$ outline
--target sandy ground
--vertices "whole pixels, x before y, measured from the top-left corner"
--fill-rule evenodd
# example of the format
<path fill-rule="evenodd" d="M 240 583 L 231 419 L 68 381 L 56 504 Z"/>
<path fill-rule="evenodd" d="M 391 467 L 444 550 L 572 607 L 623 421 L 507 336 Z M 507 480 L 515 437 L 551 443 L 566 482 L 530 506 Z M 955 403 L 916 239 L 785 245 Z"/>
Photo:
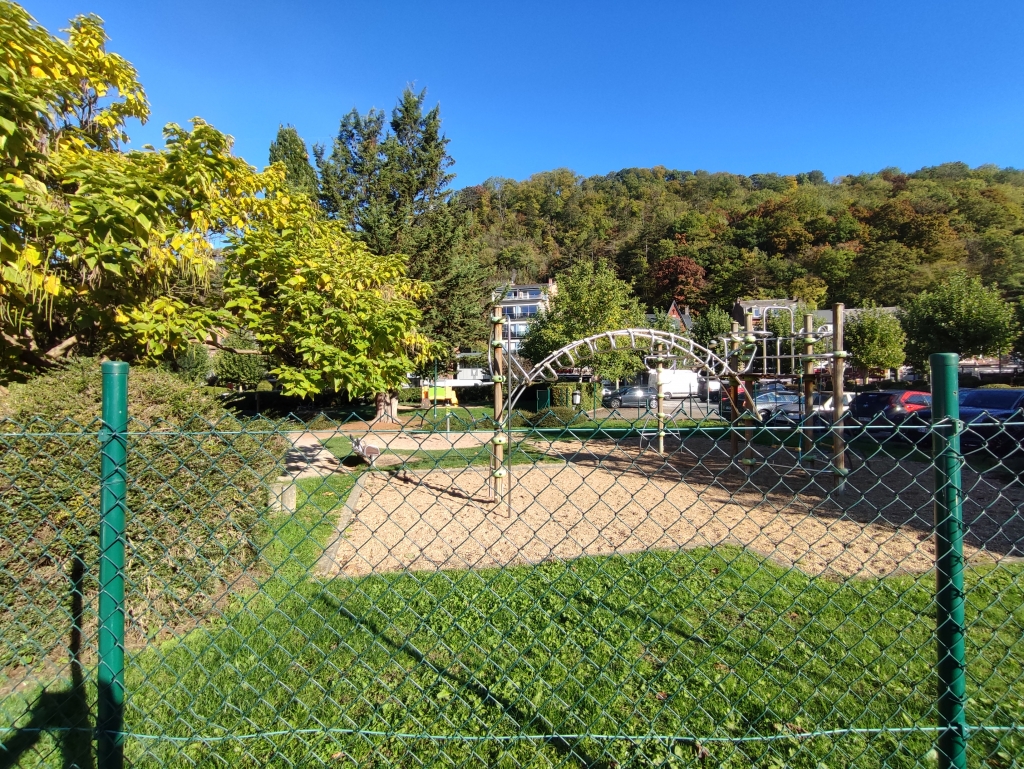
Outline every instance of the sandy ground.
<path fill-rule="evenodd" d="M 725 454 L 729 444 L 689 438 L 683 446 L 670 444 L 666 458 L 635 441 L 556 442 L 539 446 L 564 462 L 512 467 L 512 490 L 506 501 L 498 505 L 487 500 L 487 467 L 363 475 L 361 497 L 339 524 L 342 533 L 319 567 L 330 574 L 359 575 L 408 569 L 479 568 L 653 549 L 693 548 L 724 543 L 738 544 L 786 565 L 795 565 L 809 573 L 867 577 L 929 570 L 935 558 L 930 529 L 932 514 L 932 470 L 929 464 L 883 459 L 855 462 L 842 494 L 837 491 L 831 473 L 810 474 L 797 467 L 795 454 L 785 449 L 755 448 L 760 465 L 749 476 Z M 974 561 L 1024 556 L 1024 486 L 1014 478 L 983 476 L 964 470 L 966 555 Z M 477 435 L 458 440 L 479 443 Z"/>

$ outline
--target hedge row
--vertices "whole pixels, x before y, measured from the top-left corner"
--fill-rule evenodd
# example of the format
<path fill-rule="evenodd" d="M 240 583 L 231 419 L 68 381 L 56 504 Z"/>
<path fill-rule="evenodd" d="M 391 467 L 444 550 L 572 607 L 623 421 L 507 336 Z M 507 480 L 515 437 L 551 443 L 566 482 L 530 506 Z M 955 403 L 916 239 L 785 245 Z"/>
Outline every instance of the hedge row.
<path fill-rule="evenodd" d="M 581 393 L 581 408 L 591 408 L 594 401 L 595 390 L 599 387 L 599 383 L 589 382 L 585 383 L 560 383 L 551 385 L 551 407 L 572 407 L 572 393 L 578 389 Z M 600 399 L 600 390 L 597 390 L 598 402 Z"/>
<path fill-rule="evenodd" d="M 235 584 L 255 573 L 259 549 L 268 536 L 262 519 L 270 501 L 269 486 L 281 473 L 287 441 L 273 434 L 274 423 L 245 422 L 228 412 L 213 396 L 165 371 L 133 368 L 129 376 L 130 433 L 128 458 L 126 585 L 129 631 L 144 637 L 159 636 L 201 618 Z M 0 618 L 0 633 L 8 642 L 0 653 L 0 665 L 47 653 L 69 633 L 70 572 L 76 554 L 86 564 L 86 607 L 94 606 L 98 564 L 100 371 L 98 361 L 86 360 L 14 388 L 0 400 L 0 588 L 8 605 Z"/>

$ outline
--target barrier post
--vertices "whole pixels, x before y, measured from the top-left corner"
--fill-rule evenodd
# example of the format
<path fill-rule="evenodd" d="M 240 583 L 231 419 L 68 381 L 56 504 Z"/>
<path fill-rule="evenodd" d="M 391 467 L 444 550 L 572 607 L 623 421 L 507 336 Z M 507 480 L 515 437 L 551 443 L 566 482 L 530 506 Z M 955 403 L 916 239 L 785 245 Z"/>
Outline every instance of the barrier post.
<path fill-rule="evenodd" d="M 934 514 L 936 561 L 936 595 L 938 706 L 939 733 L 938 750 L 940 769 L 966 769 L 965 652 L 963 525 L 960 439 L 959 435 L 958 356 L 952 353 L 938 353 L 930 356 L 933 404 L 934 498 Z"/>
<path fill-rule="evenodd" d="M 833 307 L 833 453 L 833 466 L 835 474 L 835 487 L 841 493 L 845 491 L 845 483 L 847 474 L 844 429 L 843 424 L 845 413 L 844 402 L 844 385 L 846 354 L 844 347 L 845 305 L 837 302 Z"/>
<path fill-rule="evenodd" d="M 491 343 L 495 360 L 494 391 L 494 412 L 495 432 L 492 438 L 490 496 L 493 501 L 500 501 L 504 491 L 504 445 L 507 440 L 503 430 L 504 421 L 507 417 L 503 408 L 503 386 L 505 376 L 503 332 L 504 316 L 497 314 L 491 317 L 492 325 L 492 336 Z"/>
<path fill-rule="evenodd" d="M 802 371 L 802 396 L 804 401 L 801 431 L 800 461 L 806 461 L 813 462 L 813 442 L 811 421 L 814 411 L 813 403 L 814 385 L 813 381 L 814 369 L 814 362 L 812 358 L 814 354 L 814 316 L 808 313 L 804 315 L 803 337 L 804 349 L 804 357 Z"/>
<path fill-rule="evenodd" d="M 127 388 L 129 367 L 127 363 L 108 361 L 102 364 L 102 422 L 100 431 L 101 465 L 98 637 L 98 666 L 97 761 L 99 769 L 120 769 L 124 765 L 122 727 L 123 723 L 124 693 L 125 589 L 124 583 L 127 465 Z"/>

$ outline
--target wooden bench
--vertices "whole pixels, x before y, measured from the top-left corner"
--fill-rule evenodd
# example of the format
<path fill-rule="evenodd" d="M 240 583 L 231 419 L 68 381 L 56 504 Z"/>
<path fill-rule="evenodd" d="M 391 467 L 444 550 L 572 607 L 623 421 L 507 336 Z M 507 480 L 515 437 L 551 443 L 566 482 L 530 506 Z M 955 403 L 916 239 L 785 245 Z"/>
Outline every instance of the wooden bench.
<path fill-rule="evenodd" d="M 376 459 L 380 456 L 381 452 L 380 448 L 370 443 L 364 438 L 353 438 L 351 441 L 353 451 L 369 464 L 372 468 Z"/>

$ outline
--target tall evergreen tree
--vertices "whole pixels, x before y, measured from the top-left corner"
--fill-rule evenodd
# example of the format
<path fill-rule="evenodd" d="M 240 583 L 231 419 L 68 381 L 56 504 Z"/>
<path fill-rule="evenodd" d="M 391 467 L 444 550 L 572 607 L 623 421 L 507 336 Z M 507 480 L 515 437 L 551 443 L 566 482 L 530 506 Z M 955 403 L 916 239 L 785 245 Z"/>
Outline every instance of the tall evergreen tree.
<path fill-rule="evenodd" d="M 308 195 L 315 200 L 319 194 L 319 185 L 316 172 L 310 163 L 306 145 L 293 126 L 280 126 L 276 139 L 270 144 L 269 157 L 270 163 L 280 162 L 284 164 L 286 170 L 285 181 L 291 191 Z"/>
<path fill-rule="evenodd" d="M 362 116 L 356 109 L 344 116 L 329 154 L 324 146 L 315 146 L 314 152 L 321 179 L 321 205 L 328 215 L 345 222 L 374 254 L 407 254 L 410 277 L 428 283 L 432 294 L 421 302 L 423 332 L 438 343 L 446 363 L 452 362 L 458 347 L 480 342 L 485 337 L 484 306 L 488 290 L 488 274 L 466 245 L 467 214 L 463 206 L 452 201 L 448 185 L 455 176 L 448 171 L 454 162 L 447 152 L 448 139 L 442 133 L 439 105 L 424 113 L 425 90 L 416 92 L 407 87 L 393 110 L 388 124 L 383 111 L 372 109 Z"/>

